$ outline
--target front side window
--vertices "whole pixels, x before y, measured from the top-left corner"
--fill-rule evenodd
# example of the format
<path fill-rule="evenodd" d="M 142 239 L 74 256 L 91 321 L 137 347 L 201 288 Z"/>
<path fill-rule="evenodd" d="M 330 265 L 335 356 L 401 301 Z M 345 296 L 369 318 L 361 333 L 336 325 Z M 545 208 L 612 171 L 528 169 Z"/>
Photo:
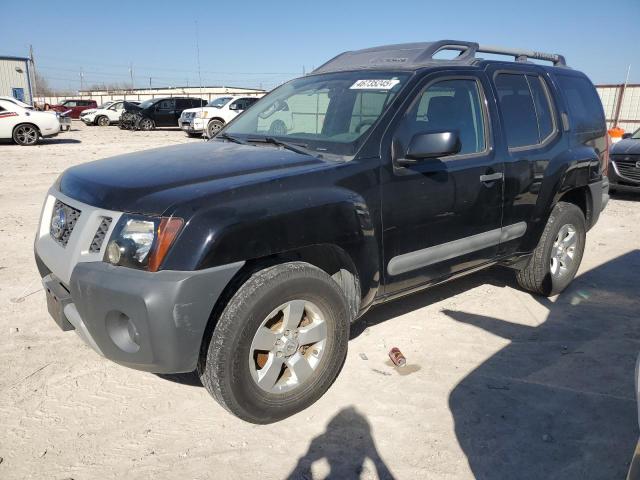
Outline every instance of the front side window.
<path fill-rule="evenodd" d="M 406 113 L 398 129 L 396 137 L 398 147 L 402 149 L 401 155 L 406 151 L 411 140 L 414 136 L 419 134 L 452 131 L 456 132 L 459 136 L 461 147 L 459 154 L 471 154 L 486 151 L 485 121 L 478 82 L 473 79 L 449 79 L 435 82 L 428 86 L 419 96 Z"/>
<path fill-rule="evenodd" d="M 169 110 L 173 110 L 175 107 L 175 100 L 173 99 L 167 99 L 159 102 L 156 107 L 157 110 L 165 110 L 163 111 Z"/>
<path fill-rule="evenodd" d="M 292 81 L 278 88 L 259 100 L 225 129 L 224 133 L 245 139 L 253 137 L 276 137 L 281 140 L 303 145 L 311 151 L 348 157 L 354 155 L 365 137 L 364 133 L 376 123 L 405 84 L 411 74 L 404 72 L 366 71 L 342 72 L 307 76 Z"/>

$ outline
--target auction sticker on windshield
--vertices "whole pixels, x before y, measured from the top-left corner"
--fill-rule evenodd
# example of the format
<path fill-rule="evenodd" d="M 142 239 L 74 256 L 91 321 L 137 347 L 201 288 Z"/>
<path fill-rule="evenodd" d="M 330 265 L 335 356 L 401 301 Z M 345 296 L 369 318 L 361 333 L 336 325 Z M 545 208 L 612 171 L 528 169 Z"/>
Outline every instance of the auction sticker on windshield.
<path fill-rule="evenodd" d="M 363 89 L 384 90 L 388 90 L 392 88 L 399 83 L 400 83 L 400 79 L 364 79 L 358 80 L 349 88 L 351 89 Z"/>

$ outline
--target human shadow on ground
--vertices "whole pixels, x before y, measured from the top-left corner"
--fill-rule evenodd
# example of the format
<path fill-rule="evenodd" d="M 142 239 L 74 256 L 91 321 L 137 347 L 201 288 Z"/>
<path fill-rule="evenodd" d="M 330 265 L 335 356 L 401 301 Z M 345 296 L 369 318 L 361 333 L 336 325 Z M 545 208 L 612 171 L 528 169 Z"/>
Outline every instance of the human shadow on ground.
<path fill-rule="evenodd" d="M 452 320 L 479 328 L 510 341 L 508 345 L 490 357 L 463 379 L 450 393 L 449 406 L 455 421 L 455 433 L 477 479 L 623 479 L 638 437 L 637 409 L 634 394 L 634 367 L 640 346 L 640 304 L 638 293 L 640 250 L 635 250 L 578 276 L 567 290 L 553 301 L 535 297 L 550 310 L 545 321 L 537 326 L 529 326 L 492 317 L 455 310 L 444 311 Z"/>
<path fill-rule="evenodd" d="M 360 479 L 366 468 L 365 459 L 370 459 L 378 479 L 385 480 L 394 478 L 378 451 L 371 433 L 371 427 L 366 418 L 353 407 L 348 407 L 341 410 L 331 419 L 323 433 L 313 439 L 306 454 L 298 460 L 297 464 L 287 478 L 289 480 L 312 480 L 312 464 L 325 458 L 331 471 L 323 478 L 345 480 Z"/>

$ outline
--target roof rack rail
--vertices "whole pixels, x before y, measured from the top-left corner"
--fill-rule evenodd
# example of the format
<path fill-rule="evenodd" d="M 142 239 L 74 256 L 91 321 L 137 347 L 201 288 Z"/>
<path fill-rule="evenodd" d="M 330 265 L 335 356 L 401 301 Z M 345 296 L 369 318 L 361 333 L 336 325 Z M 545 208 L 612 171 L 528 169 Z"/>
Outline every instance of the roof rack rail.
<path fill-rule="evenodd" d="M 443 40 L 430 43 L 420 56 L 420 61 L 426 58 L 433 59 L 434 55 L 441 51 L 452 50 L 456 50 L 460 51 L 459 56 L 452 60 L 457 61 L 464 61 L 472 58 L 476 58 L 476 53 L 486 53 L 511 56 L 518 62 L 525 62 L 529 59 L 534 59 L 551 62 L 556 66 L 566 66 L 566 61 L 563 55 L 557 54 L 533 51 L 534 50 L 513 49 L 487 45 L 483 45 L 473 42 L 450 40 Z"/>
<path fill-rule="evenodd" d="M 360 50 L 343 52 L 315 69 L 313 74 L 357 69 L 371 69 L 375 68 L 390 69 L 410 69 L 447 62 L 453 65 L 470 65 L 479 60 L 477 53 L 485 53 L 512 56 L 516 62 L 525 62 L 531 59 L 541 60 L 551 62 L 555 66 L 567 66 L 563 55 L 526 50 L 512 49 L 483 45 L 474 42 L 453 40 L 439 40 L 441 41 L 402 44 L 381 46 Z M 452 50 L 460 53 L 454 58 L 445 60 L 433 57 L 440 52 Z"/>

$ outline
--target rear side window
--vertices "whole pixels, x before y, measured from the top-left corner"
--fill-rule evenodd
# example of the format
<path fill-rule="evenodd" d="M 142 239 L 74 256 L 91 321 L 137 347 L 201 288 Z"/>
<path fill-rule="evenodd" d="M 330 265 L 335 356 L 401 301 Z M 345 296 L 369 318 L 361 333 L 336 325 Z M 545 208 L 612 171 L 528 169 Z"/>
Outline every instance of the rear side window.
<path fill-rule="evenodd" d="M 579 77 L 559 74 L 561 75 L 557 75 L 558 82 L 563 92 L 568 105 L 569 114 L 571 127 L 574 131 L 582 133 L 586 132 L 603 131 L 605 128 L 605 123 L 602 105 L 599 96 L 590 81 L 583 77 Z"/>
<path fill-rule="evenodd" d="M 554 131 L 553 112 L 549 99 L 544 81 L 539 76 L 513 73 L 501 73 L 496 76 L 495 83 L 509 148 L 528 147 L 534 147 L 544 142 Z"/>
<path fill-rule="evenodd" d="M 530 87 L 534 102 L 534 105 L 537 117 L 539 133 L 539 141 L 542 142 L 552 134 L 554 129 L 554 126 L 552 110 L 549 101 L 549 96 L 543 79 L 537 76 L 531 75 L 527 75 L 527 79 Z"/>

